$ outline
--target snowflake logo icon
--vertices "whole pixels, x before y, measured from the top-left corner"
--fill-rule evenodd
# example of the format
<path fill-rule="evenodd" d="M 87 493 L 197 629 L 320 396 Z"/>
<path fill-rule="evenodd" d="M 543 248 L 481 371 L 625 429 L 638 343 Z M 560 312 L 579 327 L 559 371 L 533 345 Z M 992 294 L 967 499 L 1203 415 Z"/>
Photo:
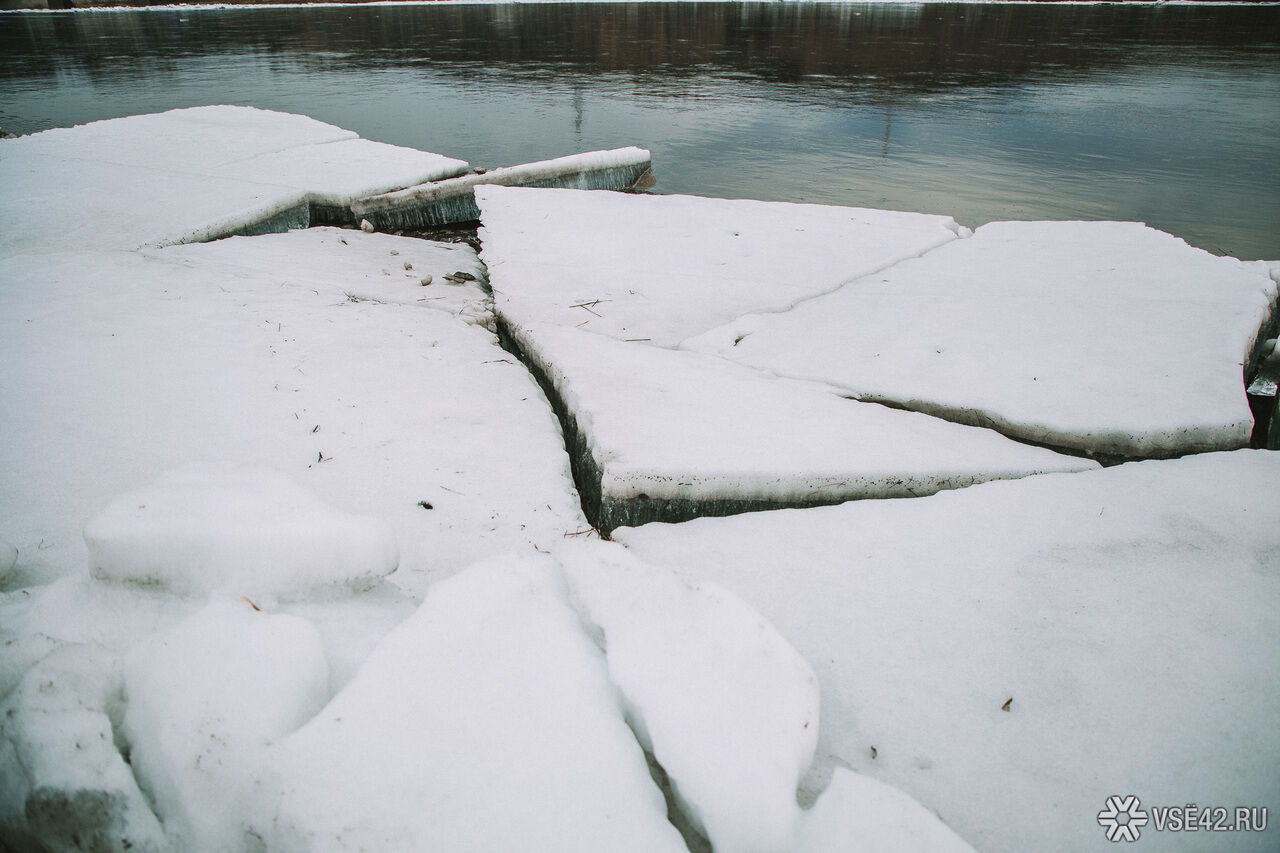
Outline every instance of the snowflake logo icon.
<path fill-rule="evenodd" d="M 1139 798 L 1134 794 L 1126 797 L 1111 796 L 1106 799 L 1106 807 L 1098 813 L 1097 818 L 1099 825 L 1105 828 L 1107 839 L 1112 842 L 1124 841 L 1128 842 L 1137 841 L 1140 836 L 1141 827 L 1148 823 L 1148 815 L 1140 806 Z"/>

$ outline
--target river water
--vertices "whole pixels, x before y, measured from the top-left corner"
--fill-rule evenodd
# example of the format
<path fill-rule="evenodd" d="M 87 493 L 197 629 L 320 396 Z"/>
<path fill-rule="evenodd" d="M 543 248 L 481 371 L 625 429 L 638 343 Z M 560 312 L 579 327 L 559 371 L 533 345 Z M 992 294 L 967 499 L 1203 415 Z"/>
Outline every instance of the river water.
<path fill-rule="evenodd" d="M 1244 258 L 1280 258 L 1280 6 L 1154 5 L 775 4 L 449 4 L 210 8 L 0 14 L 0 128 L 21 133 L 104 118 L 210 103 L 237 103 L 310 115 L 382 141 L 436 151 L 490 167 L 633 143 L 653 151 L 659 191 L 878 207 L 950 214 L 971 227 L 996 219 L 1066 218 L 1142 220 L 1212 251 Z"/>

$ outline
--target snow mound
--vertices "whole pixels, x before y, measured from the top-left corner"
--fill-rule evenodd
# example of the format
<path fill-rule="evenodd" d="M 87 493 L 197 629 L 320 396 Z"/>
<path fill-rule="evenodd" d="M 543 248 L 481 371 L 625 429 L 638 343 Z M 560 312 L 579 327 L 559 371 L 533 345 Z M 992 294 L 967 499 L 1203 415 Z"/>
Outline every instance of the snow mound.
<path fill-rule="evenodd" d="M 308 226 L 312 205 L 343 206 L 358 197 L 450 177 L 466 170 L 467 163 L 430 153 L 359 139 L 355 133 L 302 116 L 236 106 L 208 106 L 103 121 L 0 141 L 0 208 L 9 224 L 0 235 L 0 255 L 60 250 L 69 244 L 78 248 L 123 249 L 207 240 L 242 232 L 278 231 Z"/>
<path fill-rule="evenodd" d="M 690 587 L 668 570 L 649 567 L 613 544 L 561 549 L 558 554 L 579 604 L 606 651 L 609 674 L 623 696 L 629 721 L 641 742 L 663 768 L 682 812 L 720 853 L 791 850 L 800 812 L 796 798 L 797 785 L 811 763 L 818 732 L 818 684 L 811 668 L 773 628 L 732 593 L 711 584 Z"/>
<path fill-rule="evenodd" d="M 482 221 L 483 258 L 489 269 L 500 316 L 510 327 L 544 323 L 579 327 L 620 339 L 643 339 L 669 347 L 748 312 L 785 310 L 800 301 L 833 290 L 842 283 L 943 244 L 965 232 L 950 217 L 828 206 L 676 196 L 636 195 L 607 192 L 479 186 L 474 190 Z"/>
<path fill-rule="evenodd" d="M 333 587 L 368 588 L 397 568 L 398 552 L 393 530 L 382 520 L 342 512 L 324 503 L 282 474 L 262 469 L 224 469 L 197 467 L 167 473 L 150 486 L 118 497 L 86 526 L 84 536 L 89 550 L 91 575 L 100 580 L 166 588 L 178 594 L 222 592 L 268 601 L 299 596 Z"/>
<path fill-rule="evenodd" d="M 127 850 L 157 853 L 169 850 L 163 831 L 116 745 L 114 725 L 120 714 L 120 672 L 111 654 L 98 647 L 76 644 L 56 649 L 31 668 L 0 706 L 0 842 L 19 850 L 30 846 L 56 853 L 90 850 Z"/>
<path fill-rule="evenodd" d="M 131 747 L 131 761 L 177 849 L 224 851 L 243 849 L 253 781 L 267 743 L 294 731 L 321 709 L 328 698 L 329 674 L 316 627 L 296 616 L 261 614 L 245 603 L 216 602 L 130 652 L 124 663 L 126 709 L 122 729 Z"/>
<path fill-rule="evenodd" d="M 615 538 L 648 563 L 672 568 L 689 582 L 706 580 L 730 587 L 783 633 L 813 666 L 822 686 L 822 719 L 816 762 L 819 769 L 843 766 L 899 788 L 942 816 L 967 842 L 988 853 L 1084 850 L 1106 844 L 1094 817 L 1117 792 L 1140 796 L 1143 807 L 1236 802 L 1279 809 L 1280 696 L 1280 503 L 1274 500 L 1280 453 L 1243 450 L 1127 464 L 1092 472 L 1001 481 L 913 500 L 871 501 L 618 530 Z M 1235 833 L 1232 843 L 1253 851 L 1275 846 L 1266 833 Z M 1200 832 L 1197 849 L 1216 849 L 1220 840 Z"/>
<path fill-rule="evenodd" d="M 701 514 L 721 515 L 752 509 L 829 504 L 851 499 L 916 496 L 998 478 L 1014 478 L 1042 472 L 1092 470 L 1097 463 L 1014 442 L 992 431 L 953 424 L 933 417 L 844 399 L 818 385 L 770 377 L 715 357 L 621 342 L 585 332 L 550 325 L 523 330 L 513 337 L 553 390 L 565 412 L 586 506 L 604 530 L 661 519 L 676 522 Z"/>
<path fill-rule="evenodd" d="M 1277 286 L 1260 265 L 1210 255 L 1174 237 L 1133 222 L 1003 222 L 982 226 L 973 236 L 852 282 L 783 314 L 746 316 L 685 344 L 779 374 L 831 383 L 860 399 L 885 402 L 1042 443 L 1102 454 L 1147 458 L 1247 446 L 1253 420 L 1241 388 L 1243 370 L 1263 326 L 1276 310 Z"/>
<path fill-rule="evenodd" d="M 899 853 L 904 850 L 919 853 L 974 853 L 973 848 L 962 840 L 934 814 L 900 790 L 866 776 L 837 767 L 830 783 L 801 824 L 795 853 Z"/>
<path fill-rule="evenodd" d="M 665 803 L 649 776 L 642 751 L 626 726 L 602 656 L 583 632 L 553 560 L 510 557 L 475 566 L 432 587 L 419 610 L 381 643 L 357 675 L 317 718 L 278 744 L 267 758 L 271 770 L 259 798 L 265 809 L 259 831 L 272 851 L 486 851 L 683 851 L 681 839 L 665 818 Z"/>

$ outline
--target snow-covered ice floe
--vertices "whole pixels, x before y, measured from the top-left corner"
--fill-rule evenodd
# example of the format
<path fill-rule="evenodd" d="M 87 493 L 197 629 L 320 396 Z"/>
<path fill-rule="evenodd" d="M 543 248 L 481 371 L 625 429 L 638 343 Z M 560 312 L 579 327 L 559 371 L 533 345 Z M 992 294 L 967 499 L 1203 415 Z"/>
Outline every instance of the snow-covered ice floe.
<path fill-rule="evenodd" d="M 509 326 L 547 324 L 580 327 L 612 337 L 670 346 L 752 311 L 785 311 L 800 301 L 832 291 L 845 282 L 951 241 L 964 232 L 950 217 L 804 204 L 544 189 L 480 186 L 474 190 L 482 218 L 483 259 L 489 268 L 498 313 Z"/>
<path fill-rule="evenodd" d="M 239 233 L 259 233 L 309 225 L 314 207 L 322 220 L 344 217 L 342 212 L 356 198 L 458 175 L 469 167 L 465 161 L 362 139 L 352 132 L 305 117 L 244 107 L 209 106 L 103 121 L 0 141 L 0 206 L 7 224 L 0 236 L 0 253 L 56 251 L 65 248 L 122 248 L 202 241 Z"/>
<path fill-rule="evenodd" d="M 786 506 L 816 506 L 854 499 L 916 496 L 993 479 L 1096 468 L 1098 463 L 1011 441 L 993 431 L 954 424 L 923 414 L 845 399 L 818 385 L 768 376 L 712 356 L 623 342 L 571 328 L 544 325 L 509 329 L 559 406 L 587 514 L 602 531 L 654 520 L 670 521 Z"/>
<path fill-rule="evenodd" d="M 1144 808 L 1190 804 L 1280 808 L 1280 728 L 1280 505 L 1274 499 L 1280 456 L 1270 451 L 1242 451 L 1133 463 L 1089 473 L 1032 477 L 907 500 L 874 501 L 617 530 L 613 536 L 646 562 L 671 567 L 685 579 L 721 583 L 760 611 L 811 662 L 822 686 L 822 724 L 817 750 L 819 768 L 847 767 L 907 791 L 983 851 L 1074 851 L 1108 846 L 1096 817 L 1110 795 L 1138 795 Z M 1157 833 L 1149 823 L 1142 837 L 1189 850 L 1218 850 L 1222 835 Z M 1232 849 L 1273 849 L 1275 828 L 1263 833 L 1232 833 Z"/>
<path fill-rule="evenodd" d="M 1219 258 L 1135 222 L 1011 222 L 986 224 L 971 235 L 946 217 L 783 203 L 485 187 L 478 189 L 484 247 L 500 321 L 538 346 L 529 330 L 548 325 L 573 326 L 627 341 L 705 351 L 783 376 L 827 383 L 858 399 L 914 410 L 1080 453 L 1126 457 L 1158 457 L 1247 446 L 1253 420 L 1240 386 L 1265 328 L 1274 323 L 1278 288 L 1266 265 Z"/>
<path fill-rule="evenodd" d="M 1244 373 L 1276 308 L 1277 286 L 1264 265 L 1217 257 L 1136 222 L 1003 222 L 982 226 L 970 237 L 860 279 L 784 313 L 744 316 L 687 343 L 691 347 L 784 375 L 828 382 L 853 396 L 935 414 L 963 423 L 991 427 L 1010 435 L 1085 452 L 1130 457 L 1159 457 L 1248 446 L 1253 420 L 1241 387 Z"/>

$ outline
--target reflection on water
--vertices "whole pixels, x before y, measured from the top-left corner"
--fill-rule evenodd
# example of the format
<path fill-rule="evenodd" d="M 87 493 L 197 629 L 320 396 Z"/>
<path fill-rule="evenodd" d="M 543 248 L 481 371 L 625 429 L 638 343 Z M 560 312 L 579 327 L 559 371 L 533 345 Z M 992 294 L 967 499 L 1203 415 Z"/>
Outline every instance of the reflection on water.
<path fill-rule="evenodd" d="M 0 127 L 20 132 L 172 107 L 225 101 L 305 113 L 373 138 L 463 157 L 479 165 L 510 164 L 592 148 L 639 144 L 652 149 L 662 191 L 871 206 L 949 213 L 969 226 L 999 218 L 1114 218 L 1146 220 L 1203 247 L 1244 257 L 1280 256 L 1280 7 L 972 5 L 535 4 L 186 9 L 0 16 Z"/>

